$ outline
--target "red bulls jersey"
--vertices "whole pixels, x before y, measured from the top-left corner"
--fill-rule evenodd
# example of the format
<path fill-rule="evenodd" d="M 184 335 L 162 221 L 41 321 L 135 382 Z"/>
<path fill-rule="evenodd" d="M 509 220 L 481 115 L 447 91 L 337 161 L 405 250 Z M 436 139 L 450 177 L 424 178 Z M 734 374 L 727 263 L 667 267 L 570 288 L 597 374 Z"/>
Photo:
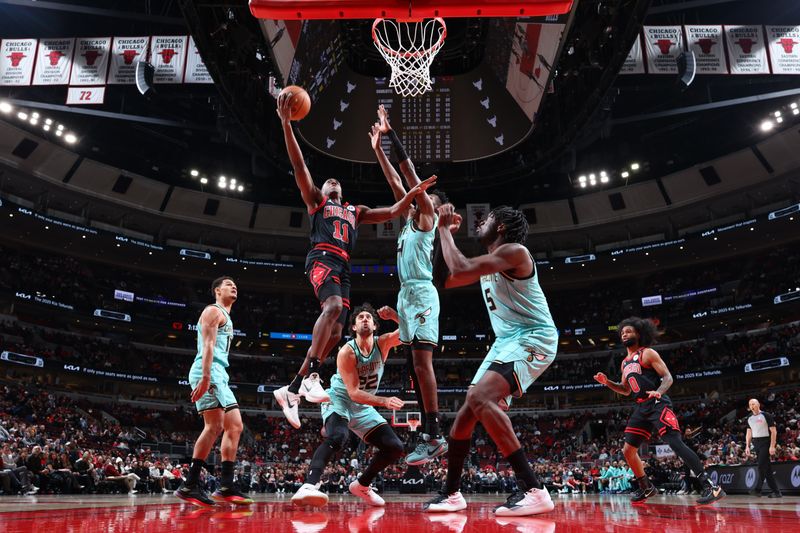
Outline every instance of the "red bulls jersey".
<path fill-rule="evenodd" d="M 355 243 L 357 235 L 357 223 L 358 207 L 346 203 L 340 204 L 325 196 L 322 202 L 311 214 L 311 233 L 310 237 L 313 248 L 318 249 L 336 254 L 348 260 Z"/>
<path fill-rule="evenodd" d="M 655 370 L 642 364 L 642 359 L 645 348 L 641 349 L 628 356 L 623 360 L 621 365 L 622 371 L 622 382 L 629 384 L 634 399 L 648 399 L 647 391 L 655 391 L 661 383 L 661 378 Z"/>

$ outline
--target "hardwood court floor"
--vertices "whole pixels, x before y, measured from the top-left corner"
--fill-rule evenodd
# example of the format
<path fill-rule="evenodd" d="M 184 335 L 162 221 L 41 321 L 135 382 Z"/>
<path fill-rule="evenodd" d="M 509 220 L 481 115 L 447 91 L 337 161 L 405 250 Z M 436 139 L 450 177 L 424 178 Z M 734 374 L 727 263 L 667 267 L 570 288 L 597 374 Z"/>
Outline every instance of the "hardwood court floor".
<path fill-rule="evenodd" d="M 179 501 L 171 495 L 74 496 L 64 495 L 50 496 L 0 497 L 0 533 L 172 532 L 277 533 L 283 532 L 312 533 L 322 532 L 371 533 L 410 532 L 414 533 L 511 532 L 547 533 L 562 532 L 610 533 L 615 532 L 711 532 L 732 533 L 747 532 L 774 533 L 800 531 L 800 497 L 788 497 L 778 500 L 741 496 L 730 496 L 713 506 L 700 508 L 694 506 L 693 497 L 666 495 L 651 498 L 646 505 L 632 506 L 626 496 L 568 495 L 553 496 L 556 506 L 554 512 L 534 517 L 508 518 L 495 517 L 491 510 L 505 499 L 502 495 L 468 496 L 469 506 L 465 512 L 444 514 L 427 514 L 420 512 L 421 504 L 428 496 L 386 495 L 387 505 L 383 508 L 371 508 L 351 496 L 332 495 L 329 504 L 324 509 L 306 509 L 292 506 L 289 495 L 259 495 L 254 505 L 245 509 L 223 506 L 208 510 L 195 508 Z"/>

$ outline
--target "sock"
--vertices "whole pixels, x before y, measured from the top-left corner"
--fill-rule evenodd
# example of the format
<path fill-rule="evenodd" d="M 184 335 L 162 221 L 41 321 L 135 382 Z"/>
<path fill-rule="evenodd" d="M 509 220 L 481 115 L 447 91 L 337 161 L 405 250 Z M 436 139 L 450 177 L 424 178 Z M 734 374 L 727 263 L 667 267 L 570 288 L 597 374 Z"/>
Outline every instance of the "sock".
<path fill-rule="evenodd" d="M 302 381 L 305 377 L 304 375 L 297 374 L 293 380 L 288 387 L 288 391 L 298 395 Z"/>
<path fill-rule="evenodd" d="M 312 357 L 309 361 L 309 368 L 308 375 L 317 372 L 320 366 L 320 362 L 318 358 L 314 357 Z"/>
<path fill-rule="evenodd" d="M 707 486 L 713 488 L 716 486 L 711 480 L 706 473 L 706 472 L 703 471 L 700 475 L 697 476 L 697 478 L 702 485 Z"/>
<path fill-rule="evenodd" d="M 522 448 L 521 448 L 506 457 L 511 466 L 514 471 L 520 490 L 525 491 L 534 488 L 541 490 L 542 486 L 529 464 Z"/>
<path fill-rule="evenodd" d="M 447 456 L 448 465 L 447 472 L 446 481 L 444 489 L 447 495 L 460 491 L 461 476 L 463 471 L 463 466 L 467 455 L 470 449 L 471 439 L 460 440 L 449 438 L 449 450 Z"/>
<path fill-rule="evenodd" d="M 652 484 L 647 475 L 643 476 L 635 479 L 638 482 L 639 486 L 642 490 L 646 490 L 652 486 Z"/>
<path fill-rule="evenodd" d="M 190 467 L 189 472 L 184 484 L 189 487 L 193 487 L 197 485 L 202 468 L 206 466 L 206 464 L 204 460 L 193 458 L 193 460 Z"/>
<path fill-rule="evenodd" d="M 326 464 L 327 464 L 332 456 L 336 453 L 337 449 L 331 446 L 330 442 L 326 440 L 318 447 L 314 453 L 305 482 L 316 486 L 319 483 Z"/>
<path fill-rule="evenodd" d="M 234 461 L 222 461 L 221 466 L 222 467 L 220 481 L 220 488 L 233 488 L 234 472 Z"/>
<path fill-rule="evenodd" d="M 426 423 L 424 427 L 424 432 L 433 438 L 441 437 L 440 433 L 438 412 L 426 412 L 425 415 Z"/>

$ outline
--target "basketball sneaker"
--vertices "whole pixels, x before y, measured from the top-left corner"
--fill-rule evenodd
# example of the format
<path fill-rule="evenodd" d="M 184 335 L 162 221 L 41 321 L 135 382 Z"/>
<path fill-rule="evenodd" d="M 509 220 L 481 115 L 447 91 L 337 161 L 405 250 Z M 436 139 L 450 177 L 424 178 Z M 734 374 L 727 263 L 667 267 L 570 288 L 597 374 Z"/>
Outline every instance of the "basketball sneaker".
<path fill-rule="evenodd" d="M 714 485 L 706 485 L 701 495 L 701 497 L 696 500 L 697 505 L 708 505 L 713 503 L 725 497 L 726 495 L 725 491 L 720 486 Z"/>
<path fill-rule="evenodd" d="M 322 531 L 326 528 L 328 521 L 328 516 L 323 513 L 301 513 L 299 514 L 293 514 L 291 521 L 293 528 L 296 533 L 318 533 Z"/>
<path fill-rule="evenodd" d="M 175 496 L 184 501 L 200 507 L 209 508 L 215 506 L 215 502 L 209 497 L 207 493 L 198 486 L 188 486 L 182 483 L 178 489 L 174 493 Z"/>
<path fill-rule="evenodd" d="M 349 486 L 350 493 L 358 497 L 370 505 L 378 507 L 381 507 L 385 505 L 385 501 L 377 494 L 371 486 L 364 486 L 355 479 Z"/>
<path fill-rule="evenodd" d="M 455 492 L 455 493 L 448 495 L 440 493 L 435 497 L 427 502 L 423 506 L 423 511 L 432 513 L 435 512 L 454 512 L 466 509 L 467 503 L 460 491 Z"/>
<path fill-rule="evenodd" d="M 229 503 L 235 505 L 250 505 L 254 503 L 253 499 L 246 496 L 239 491 L 233 488 L 224 487 L 219 487 L 212 495 L 213 500 L 220 503 Z"/>
<path fill-rule="evenodd" d="M 285 386 L 273 391 L 273 394 L 278 403 L 281 407 L 285 416 L 292 427 L 298 430 L 301 426 L 298 411 L 298 407 L 300 400 L 300 395 L 293 393 L 288 390 L 288 386 Z"/>
<path fill-rule="evenodd" d="M 455 533 L 462 533 L 468 520 L 468 516 L 462 513 L 452 512 L 454 513 L 439 513 L 426 515 L 426 519 L 433 524 L 439 524 Z"/>
<path fill-rule="evenodd" d="M 315 507 L 321 507 L 327 504 L 329 499 L 328 495 L 319 490 L 315 484 L 304 483 L 291 498 L 292 503 L 296 505 L 301 505 Z"/>
<path fill-rule="evenodd" d="M 647 498 L 658 495 L 659 493 L 658 489 L 652 484 L 646 488 L 638 488 L 633 494 L 631 498 L 631 503 L 643 503 Z"/>
<path fill-rule="evenodd" d="M 308 402 L 315 403 L 330 402 L 330 396 L 324 389 L 322 386 L 322 381 L 318 373 L 312 373 L 302 380 L 299 392 L 300 396 L 305 397 Z"/>
<path fill-rule="evenodd" d="M 534 518 L 526 516 L 518 517 L 495 517 L 496 523 L 501 526 L 515 526 L 517 531 L 523 533 L 554 533 L 556 530 L 556 522 L 539 518 Z"/>
<path fill-rule="evenodd" d="M 382 518 L 385 513 L 385 508 L 370 508 L 358 515 L 354 516 L 348 520 L 348 531 L 351 533 L 361 533 L 365 531 L 378 531 L 374 529 L 377 522 Z"/>
<path fill-rule="evenodd" d="M 435 458 L 447 453 L 448 449 L 448 444 L 445 438 L 441 437 L 432 440 L 428 435 L 423 435 L 414 451 L 407 455 L 405 462 L 411 466 L 417 466 L 422 465 L 431 461 Z"/>
<path fill-rule="evenodd" d="M 534 488 L 526 491 L 518 491 L 511 494 L 505 503 L 495 508 L 494 512 L 496 516 L 525 516 L 552 511 L 554 508 L 554 504 L 548 491 L 544 489 L 538 489 Z"/>

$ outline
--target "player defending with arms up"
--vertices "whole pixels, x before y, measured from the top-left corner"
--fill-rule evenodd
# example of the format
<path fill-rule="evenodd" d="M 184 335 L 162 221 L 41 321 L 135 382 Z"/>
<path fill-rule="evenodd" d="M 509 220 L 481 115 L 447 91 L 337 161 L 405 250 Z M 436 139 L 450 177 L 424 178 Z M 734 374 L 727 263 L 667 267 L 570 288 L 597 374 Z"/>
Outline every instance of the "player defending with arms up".
<path fill-rule="evenodd" d="M 290 384 L 275 391 L 274 395 L 291 425 L 296 428 L 300 427 L 298 408 L 300 396 L 304 396 L 308 401 L 316 403 L 328 401 L 329 397 L 322 388 L 317 369 L 340 339 L 349 308 L 350 278 L 350 256 L 356 240 L 358 227 L 362 224 L 375 224 L 391 220 L 407 210 L 416 196 L 435 184 L 435 176 L 419 184 L 392 207 L 370 208 L 362 205 L 356 206 L 343 202 L 341 185 L 336 179 L 327 179 L 321 189 L 314 184 L 291 126 L 291 94 L 282 94 L 278 101 L 277 113 L 281 120 L 286 144 L 296 181 L 311 218 L 311 250 L 307 256 L 305 267 L 310 282 L 323 309 L 313 328 L 311 345 L 298 374 Z"/>
<path fill-rule="evenodd" d="M 421 438 L 415 450 L 405 458 L 408 465 L 422 465 L 447 452 L 447 442 L 441 435 L 439 425 L 437 384 L 433 368 L 433 354 L 438 344 L 440 306 L 438 293 L 433 283 L 433 257 L 437 218 L 436 209 L 448 201 L 441 190 L 433 190 L 416 196 L 416 208 L 412 207 L 403 214 L 406 221 L 398 237 L 397 266 L 401 287 L 398 297 L 397 309 L 399 320 L 400 342 L 411 346 L 412 360 L 408 366 L 422 414 L 422 424 Z M 370 135 L 372 147 L 397 202 L 407 194 L 399 176 L 381 148 L 380 139 L 383 134 L 390 139 L 401 170 L 409 187 L 413 187 L 420 183 L 414 167 L 395 131 L 391 128 L 386 111 L 382 105 L 378 109 L 379 122 L 373 126 Z"/>
<path fill-rule="evenodd" d="M 234 468 L 239 440 L 243 426 L 238 404 L 229 385 L 229 377 L 225 369 L 229 366 L 229 353 L 234 331 L 229 312 L 238 295 L 237 288 L 232 278 L 224 276 L 213 280 L 212 289 L 216 302 L 203 310 L 197 325 L 197 354 L 189 373 L 189 383 L 193 388 L 191 399 L 204 419 L 205 426 L 194 447 L 193 458 L 187 478 L 174 493 L 178 498 L 201 507 L 211 507 L 217 502 L 244 505 L 252 504 L 253 500 L 240 493 L 234 486 Z M 199 475 L 219 434 L 223 434 L 221 446 L 222 470 L 219 487 L 212 496 L 213 500 L 199 487 Z"/>
<path fill-rule="evenodd" d="M 496 339 L 472 381 L 472 385 L 451 429 L 446 482 L 441 494 L 424 505 L 426 512 L 450 512 L 465 509 L 467 504 L 459 490 L 462 470 L 476 422 L 480 422 L 514 470 L 519 489 L 494 511 L 497 516 L 524 516 L 550 511 L 555 507 L 549 494 L 537 477 L 529 464 L 509 418 L 499 405 L 510 396 L 521 397 L 527 389 L 555 360 L 559 335 L 550 314 L 548 304 L 539 284 L 535 262 L 524 244 L 529 226 L 523 213 L 508 207 L 496 207 L 477 227 L 478 240 L 489 250 L 487 254 L 472 258 L 465 257 L 456 247 L 451 231 L 460 219 L 449 204 L 439 208 L 438 229 L 445 261 L 450 271 L 445 287 L 456 287 L 479 282 Z"/>
<path fill-rule="evenodd" d="M 386 505 L 384 501 L 369 485 L 381 471 L 403 455 L 403 444 L 374 406 L 395 410 L 403 408 L 404 403 L 399 398 L 376 396 L 384 369 L 385 362 L 392 348 L 400 345 L 398 330 L 379 336 L 375 335 L 378 325 L 378 316 L 368 303 L 354 310 L 351 327 L 355 337 L 341 348 L 337 357 L 337 372 L 332 378 L 329 392 L 331 401 L 322 405 L 322 415 L 326 439 L 314 453 L 305 483 L 298 490 L 292 498 L 292 503 L 317 507 L 327 504 L 328 496 L 319 490 L 320 478 L 330 459 L 347 443 L 350 431 L 356 433 L 366 444 L 376 446 L 379 450 L 360 477 L 349 485 L 350 492 L 374 507 Z M 377 311 L 381 318 L 397 322 L 397 314 L 391 308 L 385 307 Z"/>
<path fill-rule="evenodd" d="M 670 371 L 658 353 L 650 347 L 655 342 L 658 333 L 653 321 L 632 317 L 622 321 L 619 325 L 621 340 L 628 353 L 621 366 L 622 372 L 621 382 L 612 382 L 604 373 L 597 373 L 593 379 L 619 394 L 627 396 L 633 394 L 636 405 L 624 432 L 625 440 L 623 453 L 639 485 L 639 489 L 631 497 L 632 503 L 639 503 L 658 493 L 658 489 L 654 486 L 645 473 L 643 464 L 638 454 L 638 450 L 641 444 L 650 440 L 652 430 L 656 432 L 698 477 L 704 488 L 701 496 L 697 501 L 697 505 L 708 505 L 726 496 L 724 490 L 712 482 L 706 473 L 699 457 L 682 440 L 678 421 L 673 411 L 671 400 L 666 394 L 673 382 Z"/>

